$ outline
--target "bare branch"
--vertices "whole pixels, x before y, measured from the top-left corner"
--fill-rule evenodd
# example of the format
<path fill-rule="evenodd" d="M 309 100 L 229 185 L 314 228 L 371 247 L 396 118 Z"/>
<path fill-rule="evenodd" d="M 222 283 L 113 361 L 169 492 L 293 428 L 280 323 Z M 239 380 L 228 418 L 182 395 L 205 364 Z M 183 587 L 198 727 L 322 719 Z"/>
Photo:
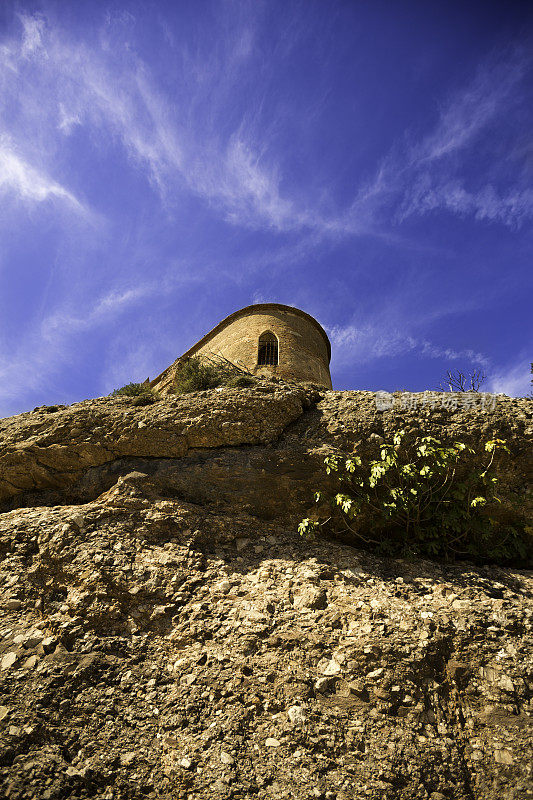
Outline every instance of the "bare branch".
<path fill-rule="evenodd" d="M 468 374 L 459 370 L 447 371 L 445 379 L 440 383 L 438 388 L 442 391 L 459 392 L 479 392 L 482 385 L 486 379 L 486 375 L 479 369 L 471 369 Z"/>

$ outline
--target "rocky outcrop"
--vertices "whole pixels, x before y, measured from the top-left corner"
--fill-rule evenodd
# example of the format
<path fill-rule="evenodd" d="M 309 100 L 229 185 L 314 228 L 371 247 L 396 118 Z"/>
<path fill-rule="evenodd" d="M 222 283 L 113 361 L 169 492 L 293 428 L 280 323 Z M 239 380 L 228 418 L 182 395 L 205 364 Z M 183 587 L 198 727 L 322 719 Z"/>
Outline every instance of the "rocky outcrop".
<path fill-rule="evenodd" d="M 292 526 L 302 517 L 316 489 L 326 486 L 323 465 L 324 454 L 332 450 L 350 451 L 357 444 L 359 453 L 376 456 L 382 436 L 390 436 L 397 429 L 475 444 L 496 437 L 505 439 L 512 451 L 501 474 L 506 497 L 528 514 L 526 476 L 531 475 L 531 400 L 500 397 L 492 410 L 416 407 L 378 411 L 373 392 L 336 392 L 262 382 L 252 389 L 219 389 L 163 399 L 153 405 L 135 406 L 130 399 L 109 397 L 67 406 L 50 406 L 0 421 L 0 510 L 28 506 L 86 502 L 99 496 L 124 475 L 136 470 L 147 474 L 154 493 L 179 497 L 199 504 L 246 511 L 263 519 L 278 519 Z"/>
<path fill-rule="evenodd" d="M 520 799 L 531 797 L 531 707 L 533 682 L 532 573 L 518 570 L 377 558 L 336 541 L 303 542 L 293 531 L 322 475 L 320 463 L 328 448 L 375 447 L 375 439 L 400 426 L 473 441 L 498 435 L 510 441 L 512 454 L 505 466 L 506 488 L 524 508 L 532 404 L 503 397 L 493 411 L 377 411 L 371 393 L 325 392 L 265 383 L 253 389 L 212 391 L 135 408 L 129 400 L 104 398 L 65 408 L 51 407 L 0 422 L 0 478 L 4 513 L 0 514 L 1 589 L 0 666 L 0 794 L 8 798 L 114 798 L 277 798 L 481 800 Z"/>
<path fill-rule="evenodd" d="M 286 426 L 301 415 L 304 407 L 309 405 L 314 393 L 300 389 L 289 390 L 266 384 L 247 394 L 245 403 L 238 392 L 203 392 L 172 398 L 144 407 L 134 406 L 128 399 L 111 397 L 79 403 L 69 407 L 51 406 L 37 409 L 32 413 L 6 419 L 0 423 L 0 503 L 27 491 L 67 487 L 77 482 L 88 470 L 126 458 L 183 458 L 191 449 L 266 444 L 277 439 Z"/>

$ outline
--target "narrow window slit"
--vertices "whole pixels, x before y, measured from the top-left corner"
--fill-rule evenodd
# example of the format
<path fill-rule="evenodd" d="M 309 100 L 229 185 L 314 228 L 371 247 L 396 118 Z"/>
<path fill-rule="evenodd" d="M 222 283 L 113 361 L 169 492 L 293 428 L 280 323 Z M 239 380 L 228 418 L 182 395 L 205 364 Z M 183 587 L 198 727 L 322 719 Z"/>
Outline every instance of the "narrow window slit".
<path fill-rule="evenodd" d="M 258 354 L 258 366 L 269 365 L 278 365 L 278 340 L 272 333 L 266 332 L 261 335 L 259 339 Z"/>

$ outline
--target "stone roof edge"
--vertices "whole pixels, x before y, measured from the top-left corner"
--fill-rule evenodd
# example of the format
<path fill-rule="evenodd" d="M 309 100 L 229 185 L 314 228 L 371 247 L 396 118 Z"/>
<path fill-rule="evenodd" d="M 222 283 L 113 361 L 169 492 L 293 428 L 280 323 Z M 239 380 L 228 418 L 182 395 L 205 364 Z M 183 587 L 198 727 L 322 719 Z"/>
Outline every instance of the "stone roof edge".
<path fill-rule="evenodd" d="M 295 307 L 277 303 L 263 303 L 249 305 L 232 313 L 221 321 L 217 325 L 177 359 L 159 375 L 149 383 L 154 384 L 167 373 L 166 372 L 180 360 L 192 356 L 201 347 L 205 345 L 211 338 L 222 330 L 229 324 L 243 315 L 252 310 L 268 311 L 270 309 L 279 309 L 299 315 L 315 326 L 322 335 L 326 343 L 329 364 L 331 357 L 331 344 L 327 335 L 324 329 L 316 319 L 309 314 Z"/>
<path fill-rule="evenodd" d="M 313 316 L 295 307 L 277 303 L 263 303 L 261 304 L 253 304 L 245 307 L 234 312 L 225 318 L 188 350 L 182 356 L 182 358 L 191 356 L 199 348 L 205 344 L 215 335 L 230 323 L 252 310 L 268 311 L 270 309 L 279 309 L 293 313 L 302 317 L 313 324 L 319 331 L 325 339 L 328 353 L 328 364 L 331 359 L 331 345 L 328 336 L 323 328 Z"/>

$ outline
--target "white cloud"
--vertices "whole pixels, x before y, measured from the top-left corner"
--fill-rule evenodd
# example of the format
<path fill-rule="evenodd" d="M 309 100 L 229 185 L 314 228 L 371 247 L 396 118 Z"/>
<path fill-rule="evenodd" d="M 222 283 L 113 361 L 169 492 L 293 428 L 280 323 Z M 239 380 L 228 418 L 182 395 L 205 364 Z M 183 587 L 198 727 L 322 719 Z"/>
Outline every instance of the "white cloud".
<path fill-rule="evenodd" d="M 300 227 L 303 221 L 295 210 L 292 202 L 282 197 L 279 189 L 280 177 L 275 168 L 269 168 L 261 163 L 261 158 L 250 149 L 250 145 L 237 136 L 230 138 L 222 153 L 222 159 L 218 168 L 213 165 L 217 163 L 198 159 L 194 172 L 189 178 L 195 190 L 210 200 L 223 204 L 227 220 L 240 224 L 254 225 L 260 220 L 273 228 L 282 230 Z"/>
<path fill-rule="evenodd" d="M 252 298 L 251 303 L 255 305 L 255 304 L 259 304 L 268 303 L 269 301 L 268 297 L 262 292 L 258 291 L 254 291 L 252 295 Z"/>
<path fill-rule="evenodd" d="M 358 189 L 348 208 L 323 210 L 321 200 L 328 196 L 327 186 L 298 199 L 288 191 L 275 143 L 275 123 L 265 125 L 260 103 L 235 118 L 234 127 L 228 126 L 228 105 L 245 84 L 256 50 L 253 46 L 256 34 L 254 13 L 236 15 L 239 23 L 235 29 L 223 26 L 218 47 L 206 53 L 172 47 L 178 52 L 175 95 L 172 100 L 159 89 L 149 69 L 126 43 L 111 40 L 114 28 L 107 29 L 97 47 L 74 41 L 58 27 L 46 27 L 42 16 L 22 16 L 22 37 L 0 50 L 0 72 L 4 69 L 5 86 L 18 95 L 23 112 L 16 137 L 19 148 L 30 130 L 49 131 L 49 151 L 57 149 L 56 132 L 68 137 L 78 126 L 90 126 L 106 133 L 94 141 L 119 140 L 132 160 L 145 171 L 167 206 L 174 208 L 184 187 L 218 210 L 225 220 L 236 225 L 280 231 L 316 231 L 323 239 L 367 234 L 386 236 L 393 224 L 442 209 L 463 216 L 519 227 L 533 212 L 533 192 L 518 185 L 501 188 L 489 176 L 481 184 L 469 186 L 463 176 L 460 154 L 473 145 L 504 112 L 515 97 L 529 61 L 522 52 L 483 65 L 469 85 L 450 98 L 433 130 L 417 142 L 397 146 L 382 162 L 373 179 Z M 47 104 L 41 104 L 41 93 L 46 93 Z M 13 84 L 13 69 L 21 75 Z"/>
<path fill-rule="evenodd" d="M 494 59 L 481 66 L 472 82 L 453 95 L 441 112 L 435 128 L 418 142 L 398 144 L 382 161 L 374 177 L 359 190 L 348 216 L 355 220 L 363 213 L 376 220 L 385 220 L 390 213 L 393 220 L 401 223 L 411 216 L 423 216 L 438 209 L 479 220 L 495 221 L 514 228 L 533 216 L 533 193 L 528 186 L 522 184 L 521 175 L 515 175 L 513 184 L 501 188 L 497 186 L 498 165 L 508 156 L 505 146 L 499 150 L 499 136 L 494 135 L 494 125 L 505 125 L 507 112 L 515 103 L 526 102 L 521 82 L 531 64 L 531 57 L 518 50 L 506 58 Z M 468 182 L 464 176 L 465 156 L 478 157 L 472 150 L 484 138 L 484 172 Z"/>
<path fill-rule="evenodd" d="M 101 385 L 106 393 L 132 382 L 142 382 L 148 378 L 152 379 L 158 374 L 155 366 L 160 355 L 158 343 L 154 342 L 141 341 L 136 337 L 129 334 L 127 338 L 118 336 L 106 355 L 106 363 L 101 378 Z M 168 363 L 172 362 L 179 353 L 173 352 L 168 359 Z"/>
<path fill-rule="evenodd" d="M 337 326 L 327 329 L 332 345 L 335 361 L 340 364 L 350 362 L 365 363 L 380 358 L 390 358 L 412 352 L 424 357 L 446 361 L 464 361 L 473 366 L 489 367 L 490 361 L 486 356 L 468 348 L 461 350 L 441 347 L 423 338 L 410 334 L 405 323 L 400 326 L 392 326 L 388 323 L 375 321 L 361 326 L 353 325 Z"/>
<path fill-rule="evenodd" d="M 46 29 L 42 19 L 24 16 L 22 42 L 9 48 L 9 63 L 15 60 L 18 70 L 26 69 L 17 87 L 19 102 L 39 118 L 40 129 L 50 131 L 51 149 L 55 146 L 54 129 L 68 136 L 76 126 L 85 125 L 100 128 L 118 138 L 131 158 L 147 170 L 148 175 L 165 200 L 184 183 L 192 192 L 219 206 L 229 221 L 246 225 L 267 225 L 277 228 L 293 227 L 297 223 L 291 203 L 280 196 L 279 177 L 254 150 L 253 143 L 242 139 L 243 132 L 222 138 L 216 118 L 192 130 L 181 122 L 182 118 L 194 116 L 199 97 L 185 93 L 181 105 L 171 104 L 157 89 L 146 66 L 130 52 L 127 58 L 111 49 L 98 50 L 70 40 L 58 29 Z M 205 94 L 206 103 L 213 107 L 213 84 L 225 78 L 224 64 L 211 64 L 211 70 L 195 90 Z M 251 35 L 249 31 L 238 40 L 238 54 L 228 53 L 232 71 L 242 68 L 251 53 Z M 47 92 L 48 101 L 43 107 L 35 103 L 35 85 Z M 70 196 L 55 183 L 50 183 L 49 192 Z M 18 140 L 24 139 L 25 130 L 19 123 Z M 7 49 L 0 65 L 8 69 Z M 28 70 L 33 67 L 32 80 L 28 89 Z M 35 121 L 28 119 L 26 127 Z"/>
<path fill-rule="evenodd" d="M 79 115 L 75 113 L 71 113 L 65 108 L 64 104 L 60 102 L 59 105 L 59 116 L 58 129 L 67 135 L 69 135 L 77 125 L 81 125 L 81 120 Z"/>
<path fill-rule="evenodd" d="M 21 51 L 22 56 L 26 58 L 30 56 L 41 47 L 45 23 L 43 18 L 39 16 L 30 16 L 22 14 L 20 18 L 23 27 L 23 31 Z"/>
<path fill-rule="evenodd" d="M 23 29 L 21 41 L 12 40 L 0 56 L 0 87 L 4 76 L 4 91 L 10 93 L 21 111 L 11 133 L 19 148 L 32 139 L 32 132 L 37 128 L 44 141 L 39 145 L 53 156 L 61 146 L 56 133 L 69 137 L 76 128 L 85 126 L 105 134 L 91 139 L 95 145 L 105 147 L 106 141 L 119 141 L 132 161 L 143 169 L 169 209 L 179 204 L 179 195 L 185 188 L 216 209 L 226 221 L 238 226 L 286 231 L 315 230 L 328 237 L 359 231 L 362 223 L 322 213 L 312 198 L 298 203 L 282 189 L 283 177 L 271 134 L 276 124 L 263 124 L 260 106 L 237 118 L 233 130 L 227 126 L 228 104 L 246 81 L 254 47 L 253 15 L 240 30 L 226 30 L 222 48 L 194 59 L 188 51 L 181 53 L 183 74 L 176 73 L 176 96 L 170 99 L 158 87 L 147 65 L 122 43 L 112 46 L 107 38 L 101 47 L 91 47 L 72 39 L 58 27 L 46 27 L 42 18 L 22 17 Z M 14 63 L 18 80 L 6 77 Z"/>
<path fill-rule="evenodd" d="M 69 336 L 92 329 L 117 317 L 129 308 L 164 290 L 161 285 L 145 284 L 122 290 L 112 290 L 98 299 L 86 311 L 83 315 L 73 313 L 66 308 L 59 310 L 45 318 L 41 325 L 42 336 L 49 341 L 61 336 Z"/>
<path fill-rule="evenodd" d="M 327 238 L 369 234 L 391 237 L 394 222 L 444 209 L 451 213 L 518 226 L 533 212 L 532 191 L 517 184 L 501 188 L 490 173 L 475 186 L 464 179 L 462 156 L 503 117 L 510 104 L 519 96 L 527 57 L 519 55 L 482 68 L 472 82 L 448 101 L 432 131 L 415 143 L 399 145 L 382 161 L 373 179 L 358 189 L 349 208 L 336 211 L 333 202 L 325 212 L 320 200 L 329 195 L 317 165 L 317 190 L 301 196 L 290 190 L 276 147 L 275 126 L 264 125 L 259 106 L 240 114 L 233 104 L 255 57 L 253 18 L 236 30 L 224 29 L 218 47 L 197 56 L 174 45 L 176 57 L 175 96 L 167 96 L 141 58 L 109 29 L 106 41 L 80 42 L 38 16 L 22 16 L 20 34 L 0 45 L 0 89 L 13 113 L 3 118 L 0 142 L 0 193 L 32 203 L 55 201 L 82 215 L 89 213 L 73 191 L 64 185 L 65 165 L 61 160 L 67 138 L 84 127 L 91 147 L 106 149 L 107 143 L 119 144 L 138 169 L 144 172 L 170 212 L 177 210 L 184 191 L 193 193 L 235 225 L 297 234 L 284 237 L 278 249 L 239 259 L 239 276 L 232 279 L 245 281 L 255 269 L 283 269 L 308 257 Z M 71 347 L 63 342 L 106 321 L 160 290 L 151 284 L 120 288 L 120 277 L 106 276 L 107 293 L 99 283 L 100 297 L 82 314 L 72 291 L 60 309 L 43 321 L 37 340 L 28 338 L 9 368 L 4 358 L 4 385 L 22 378 L 29 386 L 72 356 Z M 487 362 L 483 354 L 440 348 L 406 329 L 400 314 L 389 321 L 332 328 L 330 333 L 338 358 L 363 361 L 412 352 L 430 358 Z M 73 160 L 68 166 L 75 172 L 78 167 Z"/>
<path fill-rule="evenodd" d="M 471 83 L 453 96 L 441 112 L 439 121 L 434 131 L 412 149 L 412 161 L 422 165 L 426 162 L 436 161 L 455 153 L 470 145 L 494 118 L 504 113 L 514 91 L 526 73 L 529 60 L 524 54 L 516 51 L 502 60 L 494 60 L 481 65 Z"/>
<path fill-rule="evenodd" d="M 501 197 L 492 185 L 487 184 L 476 192 L 467 192 L 458 181 L 436 184 L 428 173 L 424 173 L 412 187 L 400 214 L 401 220 L 415 213 L 422 215 L 436 209 L 445 209 L 461 216 L 471 215 L 478 220 L 498 221 L 510 227 L 518 227 L 528 218 L 533 215 L 533 191 L 528 189 L 514 191 Z"/>
<path fill-rule="evenodd" d="M 532 377 L 530 370 L 531 359 L 528 360 L 525 356 L 518 361 L 500 370 L 488 383 L 488 391 L 498 393 L 503 393 L 512 397 L 524 397 L 530 394 L 533 388 L 531 382 Z"/>
<path fill-rule="evenodd" d="M 443 348 L 425 340 L 417 342 L 417 346 L 420 350 L 422 356 L 426 356 L 431 358 L 442 359 L 446 361 L 463 361 L 471 366 L 487 368 L 490 366 L 490 359 L 483 354 L 475 351 L 470 348 L 459 350 L 452 348 Z"/>
<path fill-rule="evenodd" d="M 327 329 L 336 362 L 342 364 L 352 361 L 359 363 L 364 363 L 380 357 L 390 357 L 408 352 L 416 347 L 416 340 L 404 332 L 390 327 L 382 326 L 378 323 L 372 323 L 359 326 L 353 325 L 337 326 Z"/>
<path fill-rule="evenodd" d="M 22 199 L 38 202 L 42 202 L 51 198 L 56 198 L 66 202 L 74 210 L 81 213 L 86 213 L 83 205 L 72 193 L 45 174 L 29 164 L 9 147 L 5 137 L 0 137 L 0 190 L 4 193 L 9 192 Z"/>
<path fill-rule="evenodd" d="M 122 313 L 156 293 L 165 291 L 164 286 L 148 284 L 110 292 L 97 299 L 83 315 L 74 313 L 67 308 L 62 308 L 44 318 L 38 329 L 22 337 L 17 347 L 0 354 L 0 415 L 11 412 L 10 402 L 17 398 L 28 396 L 35 392 L 44 392 L 53 380 L 54 375 L 76 359 L 79 351 L 79 335 L 112 322 L 119 318 Z M 124 365 L 115 367 L 115 375 L 125 373 L 133 364 L 131 357 Z M 146 358 L 139 365 L 148 363 Z"/>

